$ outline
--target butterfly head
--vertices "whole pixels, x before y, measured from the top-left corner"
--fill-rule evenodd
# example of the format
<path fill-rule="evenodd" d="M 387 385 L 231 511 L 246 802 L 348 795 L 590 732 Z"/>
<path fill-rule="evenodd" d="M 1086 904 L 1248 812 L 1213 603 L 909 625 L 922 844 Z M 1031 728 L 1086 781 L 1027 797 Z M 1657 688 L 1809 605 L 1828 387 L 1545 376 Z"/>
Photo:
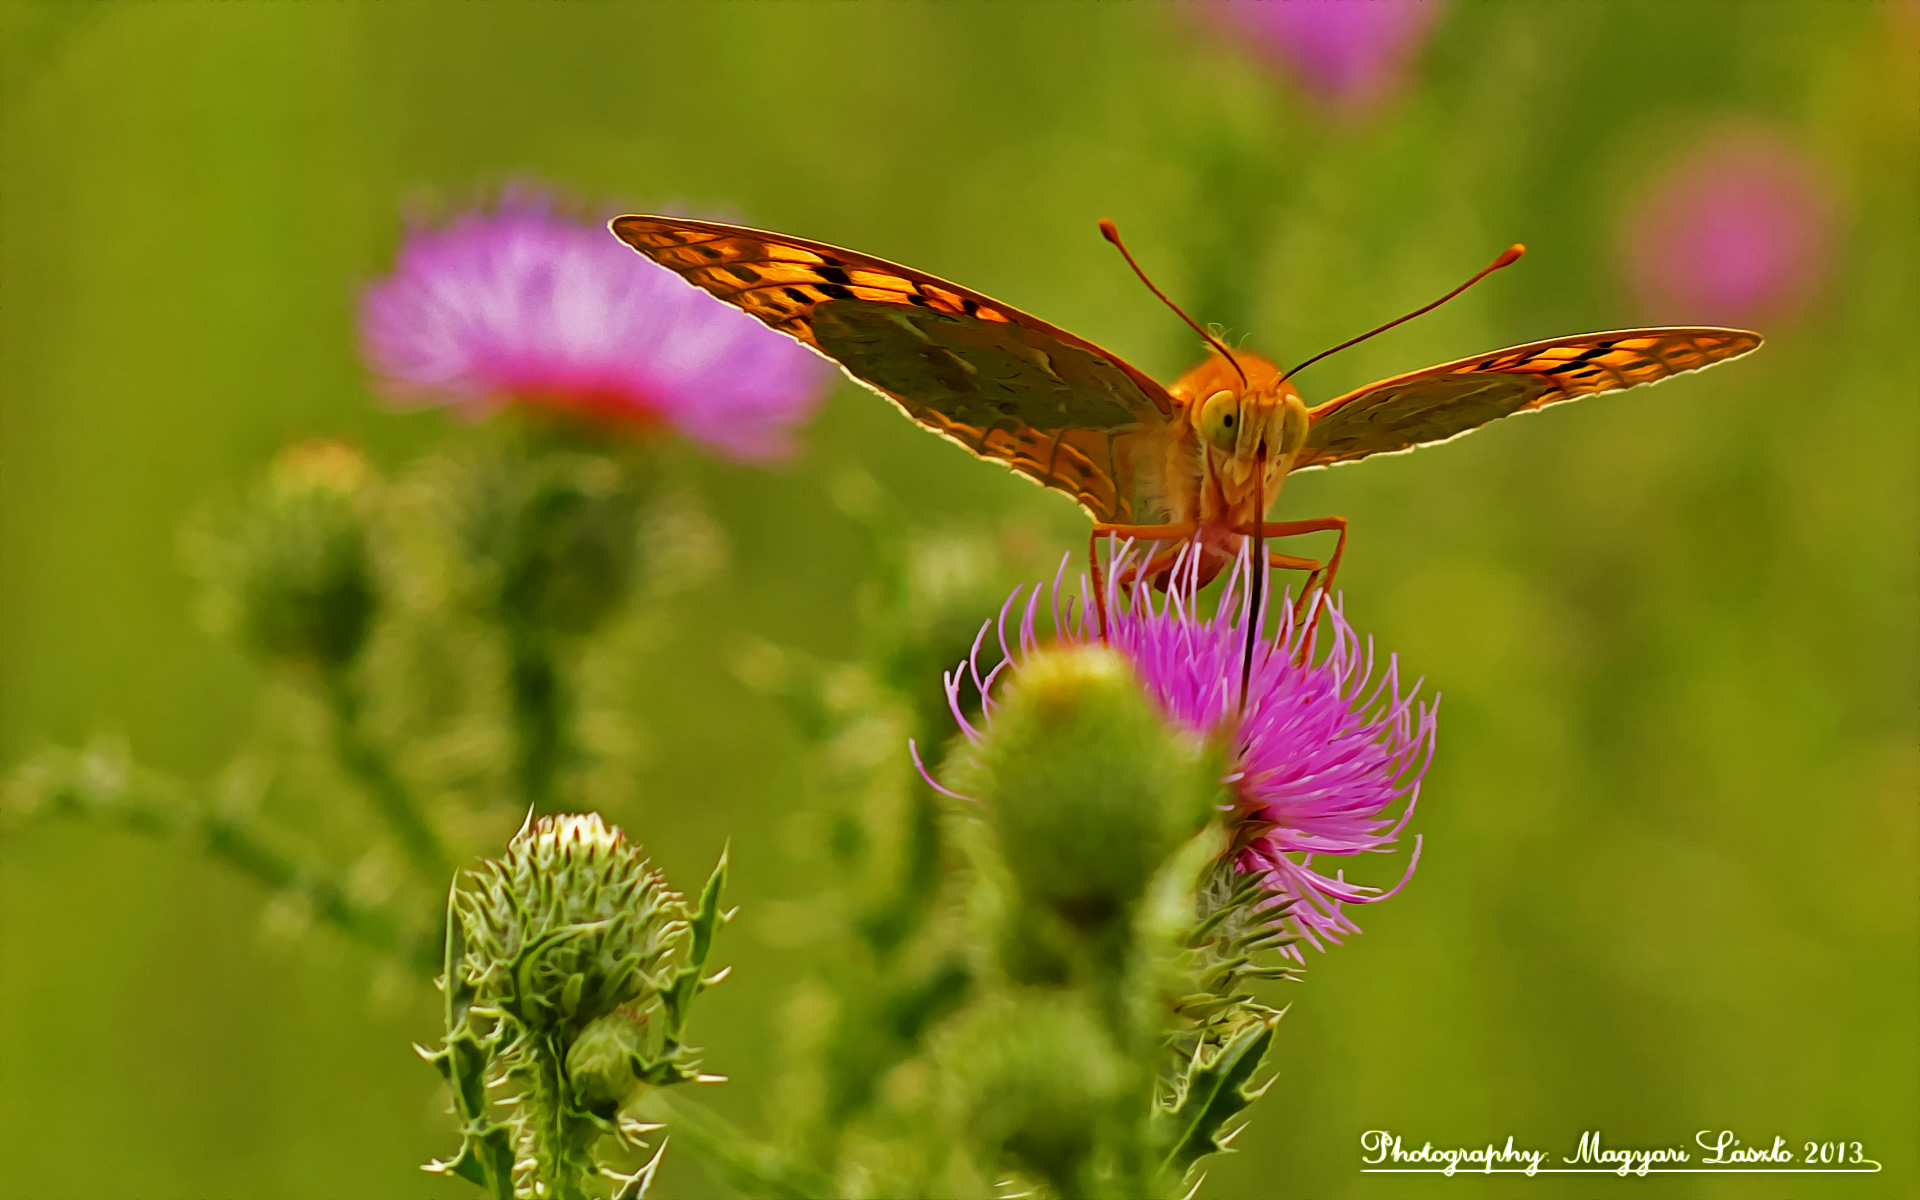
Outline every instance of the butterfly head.
<path fill-rule="evenodd" d="M 1283 379 L 1272 363 L 1243 351 L 1235 355 L 1246 378 L 1217 356 L 1189 373 L 1169 389 L 1185 403 L 1188 423 L 1201 460 L 1200 474 L 1219 489 L 1218 501 L 1228 510 L 1237 510 L 1254 499 L 1256 474 L 1259 478 L 1259 495 L 1270 500 L 1307 437 L 1310 421 L 1307 408 L 1294 387 Z"/>
<path fill-rule="evenodd" d="M 1288 384 L 1269 394 L 1221 389 L 1206 397 L 1194 411 L 1193 422 L 1197 433 L 1209 447 L 1235 461 L 1249 463 L 1287 461 L 1305 443 L 1310 421 L 1304 402 Z"/>
<path fill-rule="evenodd" d="M 1232 364 L 1218 355 L 1189 371 L 1168 389 L 1187 414 L 1187 451 L 1196 488 L 1189 517 L 1205 524 L 1241 525 L 1259 518 L 1278 493 L 1286 474 L 1308 439 L 1308 407 L 1273 363 L 1245 351 L 1235 351 Z"/>

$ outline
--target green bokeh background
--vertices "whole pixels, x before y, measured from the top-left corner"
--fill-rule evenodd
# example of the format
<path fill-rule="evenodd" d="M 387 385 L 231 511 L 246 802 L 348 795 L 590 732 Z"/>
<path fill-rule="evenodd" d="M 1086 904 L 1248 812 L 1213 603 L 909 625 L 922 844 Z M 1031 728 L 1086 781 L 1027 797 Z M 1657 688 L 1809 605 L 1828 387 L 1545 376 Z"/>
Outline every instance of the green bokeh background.
<path fill-rule="evenodd" d="M 589 200 L 716 212 L 908 262 L 991 293 L 1114 348 L 1163 378 L 1189 364 L 1194 339 L 1132 282 L 1092 224 L 1111 214 L 1165 288 L 1281 359 L 1304 356 L 1441 292 L 1512 239 L 1530 243 L 1527 261 L 1434 315 L 1313 369 L 1308 398 L 1497 345 L 1645 320 L 1622 278 L 1619 227 L 1637 194 L 1717 131 L 1759 127 L 1805 150 L 1836 204 L 1822 284 L 1756 357 L 1707 375 L 1494 428 L 1456 446 L 1290 481 L 1281 516 L 1345 512 L 1356 532 L 1344 577 L 1353 621 L 1445 695 L 1440 749 L 1413 828 L 1427 837 L 1418 877 L 1345 948 L 1313 958 L 1279 1042 L 1279 1081 L 1205 1193 L 1218 1196 L 1920 1196 L 1920 900 L 1916 900 L 1916 214 L 1920 191 L 1920 26 L 1888 3 L 1455 3 L 1440 22 L 1409 93 L 1368 119 L 1339 121 L 1165 4 L 9 3 L 0 12 L 0 760 L 118 730 L 144 761 L 194 776 L 215 770 L 253 726 L 257 676 L 195 623 L 175 528 L 203 497 L 233 490 L 290 438 L 338 433 L 397 465 L 447 429 L 438 414 L 389 414 L 370 401 L 352 346 L 354 290 L 390 264 L 409 196 L 459 200 L 520 177 L 549 181 Z M 407 1047 L 437 1034 L 430 997 L 375 1002 L 365 957 L 326 935 L 290 948 L 262 940 L 258 894 L 214 865 L 118 832 L 55 824 L 0 844 L 0 1194 L 24 1196 L 463 1196 L 416 1165 L 454 1144 L 429 1071 Z M 783 847 L 800 772 L 793 733 L 725 668 L 743 631 L 834 657 L 854 653 L 853 595 L 872 564 L 823 484 L 859 463 L 921 521 L 1013 522 L 1064 551 L 1084 526 L 1070 506 L 913 429 L 871 396 L 841 388 L 783 469 L 698 468 L 733 551 L 719 583 L 679 600 L 635 667 L 650 750 L 638 792 L 612 810 L 689 887 L 731 836 L 743 917 L 722 952 L 738 969 L 697 1018 L 729 1114 L 757 1125 L 783 1037 L 780 998 L 803 959 L 761 917 L 808 887 Z M 1876 1176 L 1458 1179 L 1359 1174 L 1362 1130 L 1448 1145 L 1506 1140 L 1565 1154 L 1592 1128 L 1619 1146 L 1670 1146 L 1724 1128 L 1751 1142 L 1858 1139 L 1886 1168 Z M 662 1195 L 717 1194 L 691 1161 L 671 1154 Z"/>

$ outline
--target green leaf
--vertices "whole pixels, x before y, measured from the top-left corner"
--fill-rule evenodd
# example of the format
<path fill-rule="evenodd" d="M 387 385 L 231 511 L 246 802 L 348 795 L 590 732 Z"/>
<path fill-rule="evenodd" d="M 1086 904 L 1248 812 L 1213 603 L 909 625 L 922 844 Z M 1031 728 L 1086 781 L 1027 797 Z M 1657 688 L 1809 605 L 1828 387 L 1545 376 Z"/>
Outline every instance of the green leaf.
<path fill-rule="evenodd" d="M 731 914 L 722 914 L 719 909 L 720 894 L 725 883 L 729 864 L 730 847 L 724 848 L 721 856 L 703 889 L 698 909 L 690 922 L 692 944 L 689 955 L 689 962 L 696 970 L 704 965 L 711 949 L 713 938 L 718 926 L 730 918 Z"/>
<path fill-rule="evenodd" d="M 1263 1094 L 1266 1087 L 1253 1088 L 1250 1083 L 1271 1047 L 1280 1015 L 1276 1014 L 1245 1029 L 1205 1062 L 1195 1061 L 1188 1070 L 1185 1089 L 1177 1106 L 1157 1113 L 1167 1149 L 1161 1168 L 1161 1174 L 1182 1178 L 1205 1156 L 1227 1150 L 1222 1133 L 1229 1122 Z"/>
<path fill-rule="evenodd" d="M 423 1169 L 430 1173 L 455 1175 L 488 1190 L 495 1200 L 514 1200 L 512 1173 L 514 1158 L 509 1132 L 504 1125 L 491 1124 L 465 1130 L 460 1154 L 453 1160 L 428 1162 Z"/>

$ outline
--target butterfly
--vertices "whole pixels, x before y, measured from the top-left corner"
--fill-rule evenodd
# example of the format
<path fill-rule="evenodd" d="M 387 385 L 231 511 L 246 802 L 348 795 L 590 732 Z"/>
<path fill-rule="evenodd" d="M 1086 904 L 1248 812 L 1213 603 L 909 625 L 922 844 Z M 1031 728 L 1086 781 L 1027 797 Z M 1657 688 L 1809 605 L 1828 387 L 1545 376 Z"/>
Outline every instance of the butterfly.
<path fill-rule="evenodd" d="M 647 258 L 825 356 L 929 430 L 1073 499 L 1095 521 L 1088 554 L 1103 535 L 1198 547 L 1200 584 L 1234 561 L 1249 536 L 1273 566 L 1310 572 L 1301 596 L 1328 589 L 1345 550 L 1347 521 L 1339 517 L 1275 522 L 1264 519 L 1286 475 L 1445 442 L 1504 416 L 1653 382 L 1745 355 L 1762 344 L 1760 334 L 1710 327 L 1653 328 L 1575 335 L 1520 345 L 1384 379 L 1309 408 L 1271 360 L 1227 348 L 1184 316 L 1215 347 L 1212 358 L 1165 386 L 1110 351 L 989 297 L 919 271 L 831 245 L 722 223 L 661 216 L 624 215 L 610 221 L 611 232 Z M 1339 536 L 1327 562 L 1265 551 L 1265 538 L 1332 531 Z M 1419 315 L 1521 255 L 1517 245 L 1462 287 L 1400 321 Z M 1148 562 L 1142 574 L 1165 573 L 1180 550 L 1170 548 Z M 1109 221 L 1102 232 L 1126 253 Z"/>

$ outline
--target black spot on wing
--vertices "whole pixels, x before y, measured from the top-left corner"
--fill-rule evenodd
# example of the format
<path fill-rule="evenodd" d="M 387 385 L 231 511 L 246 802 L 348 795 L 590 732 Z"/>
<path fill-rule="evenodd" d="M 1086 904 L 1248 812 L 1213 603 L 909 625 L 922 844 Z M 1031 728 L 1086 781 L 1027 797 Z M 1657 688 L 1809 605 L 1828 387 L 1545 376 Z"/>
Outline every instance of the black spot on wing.
<path fill-rule="evenodd" d="M 824 265 L 816 268 L 816 272 L 829 283 L 840 285 L 847 285 L 851 283 L 850 277 L 846 271 L 836 266 Z"/>

